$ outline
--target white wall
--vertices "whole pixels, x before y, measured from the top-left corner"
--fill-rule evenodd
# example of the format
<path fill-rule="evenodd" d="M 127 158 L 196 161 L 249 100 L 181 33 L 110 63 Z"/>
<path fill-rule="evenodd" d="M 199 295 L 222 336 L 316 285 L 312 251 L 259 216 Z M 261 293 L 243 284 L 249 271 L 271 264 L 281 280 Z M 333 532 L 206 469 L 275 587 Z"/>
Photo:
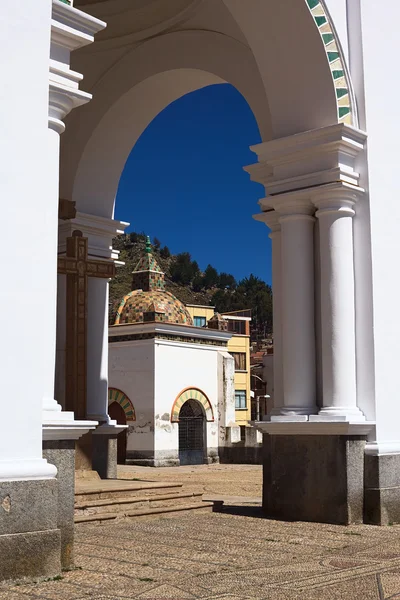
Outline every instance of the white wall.
<path fill-rule="evenodd" d="M 109 387 L 114 387 L 124 392 L 130 399 L 134 407 L 136 415 L 136 421 L 129 423 L 127 451 L 154 451 L 154 340 L 146 340 L 139 342 L 110 343 L 109 348 Z"/>
<path fill-rule="evenodd" d="M 351 73 L 356 86 L 361 125 L 368 133 L 367 149 L 368 161 L 368 173 L 363 172 L 363 183 L 369 191 L 369 207 L 371 216 L 373 313 L 373 343 L 368 339 L 371 357 L 374 362 L 377 441 L 385 443 L 400 441 L 399 371 L 400 335 L 398 262 L 400 254 L 400 238 L 399 234 L 400 218 L 399 189 L 399 150 L 400 128 L 398 113 L 400 94 L 400 81 L 396 74 L 396 61 L 398 41 L 398 23 L 400 16 L 400 6 L 398 0 L 387 0 L 382 11 L 373 0 L 355 0 L 349 3 L 351 21 L 349 29 L 351 35 Z M 365 286 L 364 294 L 369 297 L 370 289 Z M 369 254 L 369 246 L 365 245 L 365 251 Z"/>
<path fill-rule="evenodd" d="M 1 325 L 0 348 L 0 368 L 2 387 L 2 404 L 0 424 L 0 479 L 37 477 L 55 475 L 56 469 L 42 460 L 42 401 L 45 394 L 45 367 L 39 346 L 54 343 L 55 331 L 49 331 L 45 318 L 47 302 L 55 302 L 53 263 L 53 231 L 49 232 L 47 226 L 57 200 L 53 194 L 53 175 L 50 171 L 50 160 L 48 126 L 48 94 L 51 0 L 27 3 L 22 0 L 0 2 L 0 48 L 2 84 L 0 90 L 0 132 L 0 196 L 2 200 L 2 215 L 0 223 L 0 237 L 2 241 L 0 303 Z"/>
<path fill-rule="evenodd" d="M 178 424 L 170 424 L 162 418 L 170 414 L 175 400 L 186 387 L 197 387 L 209 398 L 214 414 L 214 422 L 207 422 L 207 448 L 218 448 L 218 351 L 215 347 L 185 344 L 156 340 L 155 361 L 156 373 L 155 386 L 156 424 L 155 443 L 157 451 L 173 450 L 178 448 Z"/>

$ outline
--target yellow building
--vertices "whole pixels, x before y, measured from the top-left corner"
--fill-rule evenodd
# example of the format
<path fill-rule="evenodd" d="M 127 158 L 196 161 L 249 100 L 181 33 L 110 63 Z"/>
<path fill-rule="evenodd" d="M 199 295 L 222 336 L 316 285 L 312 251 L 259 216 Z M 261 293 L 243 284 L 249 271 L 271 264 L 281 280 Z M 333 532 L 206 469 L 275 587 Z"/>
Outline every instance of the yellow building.
<path fill-rule="evenodd" d="M 228 344 L 228 350 L 235 360 L 235 408 L 236 424 L 244 426 L 251 420 L 250 377 L 250 324 L 251 318 L 249 310 L 245 310 L 226 313 L 221 315 L 227 322 L 227 329 L 234 334 Z M 202 327 L 206 327 L 208 322 L 214 315 L 216 307 L 187 304 L 186 306 L 195 326 Z"/>

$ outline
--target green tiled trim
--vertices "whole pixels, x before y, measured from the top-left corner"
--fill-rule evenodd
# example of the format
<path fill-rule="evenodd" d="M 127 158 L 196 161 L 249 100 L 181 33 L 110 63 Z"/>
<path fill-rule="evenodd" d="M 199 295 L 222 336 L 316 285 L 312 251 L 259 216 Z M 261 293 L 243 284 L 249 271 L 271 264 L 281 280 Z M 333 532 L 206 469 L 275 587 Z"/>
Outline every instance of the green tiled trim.
<path fill-rule="evenodd" d="M 133 341 L 139 341 L 153 339 L 157 339 L 177 342 L 213 346 L 223 348 L 227 347 L 227 342 L 224 341 L 212 340 L 205 338 L 198 338 L 182 336 L 175 334 L 164 334 L 152 332 L 151 333 L 133 334 L 127 334 L 115 336 L 109 336 L 108 340 L 110 344 L 115 343 Z"/>
<path fill-rule="evenodd" d="M 185 402 L 191 399 L 198 401 L 203 407 L 206 417 L 206 421 L 214 421 L 214 417 L 212 407 L 210 402 L 207 396 L 200 389 L 196 388 L 187 388 L 181 392 L 175 400 L 172 408 L 171 415 L 171 422 L 179 422 L 179 414 L 182 407 Z"/>
<path fill-rule="evenodd" d="M 329 22 L 328 16 L 323 5 L 320 0 L 305 0 L 308 6 L 321 35 L 323 41 L 333 77 L 336 92 L 339 122 L 344 122 L 349 124 L 353 124 L 353 116 L 349 91 L 349 84 L 347 80 L 341 56 L 335 39 L 335 35 Z"/>
<path fill-rule="evenodd" d="M 123 409 L 125 413 L 127 421 L 136 421 L 135 410 L 132 403 L 128 397 L 120 390 L 116 388 L 108 388 L 108 405 L 112 404 L 113 402 L 117 402 Z"/>

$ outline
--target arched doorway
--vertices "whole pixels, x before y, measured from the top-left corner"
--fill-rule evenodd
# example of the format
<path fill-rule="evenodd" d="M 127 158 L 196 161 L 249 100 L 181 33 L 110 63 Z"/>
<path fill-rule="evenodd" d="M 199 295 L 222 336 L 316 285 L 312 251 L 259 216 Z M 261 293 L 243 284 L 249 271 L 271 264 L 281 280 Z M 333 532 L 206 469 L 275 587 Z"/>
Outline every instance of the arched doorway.
<path fill-rule="evenodd" d="M 186 465 L 203 464 L 205 455 L 206 443 L 205 415 L 202 405 L 197 400 L 189 399 L 182 406 L 179 413 L 179 455 L 180 465 Z"/>
<path fill-rule="evenodd" d="M 124 429 L 117 437 L 117 464 L 125 464 L 126 459 L 127 441 L 127 429 Z M 126 425 L 127 421 L 124 409 L 122 407 L 118 402 L 114 401 L 109 405 L 108 410 L 109 415 L 111 419 L 116 420 L 118 424 L 122 425 Z"/>

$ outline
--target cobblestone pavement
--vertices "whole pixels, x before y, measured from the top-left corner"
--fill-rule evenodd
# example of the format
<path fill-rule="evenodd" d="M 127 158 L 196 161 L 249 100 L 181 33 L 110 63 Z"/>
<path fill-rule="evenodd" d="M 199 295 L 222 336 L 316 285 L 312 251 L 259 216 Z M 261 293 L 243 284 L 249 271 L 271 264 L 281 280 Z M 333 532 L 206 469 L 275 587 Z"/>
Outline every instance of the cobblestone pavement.
<path fill-rule="evenodd" d="M 215 464 L 208 465 L 162 468 L 122 466 L 118 466 L 118 477 L 125 479 L 146 479 L 152 481 L 179 482 L 184 484 L 186 490 L 228 495 L 235 496 L 262 497 L 262 467 L 258 465 L 237 465 Z"/>
<path fill-rule="evenodd" d="M 87 524 L 76 527 L 76 562 L 79 568 L 63 574 L 62 579 L 32 584 L 0 586 L 0 599 L 15 600 L 33 599 L 62 600 L 126 600 L 130 599 L 151 600 L 286 600 L 290 599 L 311 600 L 400 600 L 400 526 L 385 527 L 359 526 L 344 527 L 307 523 L 273 522 L 262 517 L 259 507 L 240 506 L 226 509 L 224 513 L 186 512 L 179 515 L 147 518 L 100 525 Z M 232 469 L 231 478 L 240 477 L 240 469 Z M 254 469 L 254 478 L 258 480 L 260 472 Z"/>

